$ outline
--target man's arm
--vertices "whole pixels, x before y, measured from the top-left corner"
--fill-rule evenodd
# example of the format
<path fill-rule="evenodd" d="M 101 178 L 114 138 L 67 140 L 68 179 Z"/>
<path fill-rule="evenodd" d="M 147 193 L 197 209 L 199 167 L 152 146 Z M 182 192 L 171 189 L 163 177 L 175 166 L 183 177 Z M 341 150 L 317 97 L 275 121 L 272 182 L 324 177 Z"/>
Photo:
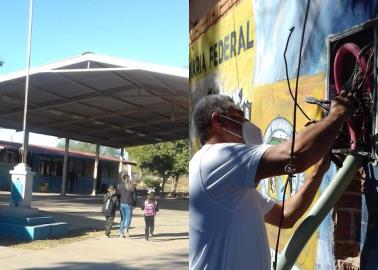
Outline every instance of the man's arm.
<path fill-rule="evenodd" d="M 330 161 L 329 154 L 316 164 L 302 187 L 289 199 L 285 201 L 284 210 L 284 214 L 282 226 L 284 228 L 291 228 L 306 211 L 311 204 L 316 194 L 321 182 L 323 177 L 329 166 Z M 277 226 L 279 226 L 282 210 L 282 206 L 280 203 L 276 203 L 273 207 L 265 216 L 265 221 L 270 224 Z"/>
<path fill-rule="evenodd" d="M 306 128 L 297 134 L 295 141 L 293 164 L 297 172 L 303 172 L 327 154 L 332 146 L 342 124 L 348 119 L 350 108 L 349 100 L 346 96 L 345 91 L 332 101 L 329 115 L 317 123 Z M 289 164 L 291 151 L 292 139 L 279 145 L 273 146 L 266 150 L 259 163 L 256 174 L 256 179 L 262 179 L 273 176 L 286 174 L 285 170 L 285 166 Z"/>

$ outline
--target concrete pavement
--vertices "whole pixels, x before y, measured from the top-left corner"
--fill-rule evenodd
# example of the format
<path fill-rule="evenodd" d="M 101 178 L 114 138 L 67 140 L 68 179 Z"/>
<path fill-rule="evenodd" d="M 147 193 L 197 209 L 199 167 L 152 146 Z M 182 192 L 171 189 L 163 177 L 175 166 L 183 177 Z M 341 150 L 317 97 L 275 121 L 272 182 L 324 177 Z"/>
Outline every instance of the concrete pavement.
<path fill-rule="evenodd" d="M 79 235 L 89 231 L 101 231 L 89 239 L 68 241 L 68 243 L 61 243 L 54 247 L 37 250 L 28 250 L 6 245 L 2 245 L 0 240 L 0 261 L 3 269 L 93 269 L 144 269 L 148 270 L 159 269 L 188 269 L 188 199 L 158 199 L 160 206 L 160 211 L 155 221 L 155 228 L 156 236 L 149 241 L 144 240 L 144 223 L 143 214 L 139 206 L 144 199 L 138 198 L 139 205 L 134 211 L 130 238 L 122 239 L 118 237 L 119 214 L 117 213 L 115 227 L 110 238 L 106 238 L 103 234 L 104 219 L 100 212 L 102 199 L 100 196 L 96 197 L 71 195 L 64 197 L 57 195 L 35 193 L 33 197 L 33 207 L 38 207 L 43 213 L 53 215 L 56 221 L 63 221 L 69 223 L 69 231 Z M 0 206 L 8 205 L 9 193 L 0 191 Z"/>

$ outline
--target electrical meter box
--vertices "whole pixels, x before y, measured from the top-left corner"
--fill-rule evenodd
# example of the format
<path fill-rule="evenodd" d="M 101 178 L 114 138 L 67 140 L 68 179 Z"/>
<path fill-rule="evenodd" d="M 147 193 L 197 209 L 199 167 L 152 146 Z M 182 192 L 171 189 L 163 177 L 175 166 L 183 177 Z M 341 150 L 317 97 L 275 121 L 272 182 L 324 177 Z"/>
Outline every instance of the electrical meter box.
<path fill-rule="evenodd" d="M 377 90 L 377 61 L 376 57 L 378 30 L 378 20 L 375 19 L 364 24 L 353 28 L 345 32 L 328 37 L 328 61 L 327 84 L 327 98 L 332 99 L 342 91 L 346 91 L 352 93 L 354 110 L 350 121 L 344 125 L 341 133 L 334 146 L 334 152 L 341 154 L 347 154 L 350 152 L 355 152 L 372 157 L 374 160 L 378 155 L 378 143 Z"/>

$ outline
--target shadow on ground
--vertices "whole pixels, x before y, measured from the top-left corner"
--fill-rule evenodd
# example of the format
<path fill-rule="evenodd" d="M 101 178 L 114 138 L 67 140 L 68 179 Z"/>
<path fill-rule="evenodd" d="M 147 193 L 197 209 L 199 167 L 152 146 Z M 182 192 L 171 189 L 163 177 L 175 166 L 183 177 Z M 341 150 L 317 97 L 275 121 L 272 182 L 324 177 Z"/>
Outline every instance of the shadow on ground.
<path fill-rule="evenodd" d="M 16 247 L 19 245 L 21 245 L 29 243 L 34 243 L 37 241 L 48 241 L 50 240 L 60 242 L 58 241 L 66 242 L 70 242 L 75 240 L 88 238 L 93 237 L 93 230 L 91 229 L 84 229 L 86 228 L 82 229 L 70 230 L 66 236 L 58 238 L 51 238 L 43 240 L 36 240 L 32 241 L 16 239 L 14 238 L 10 238 L 3 236 L 0 239 L 0 246 L 7 247 Z M 49 247 L 48 245 L 44 248 Z"/>
<path fill-rule="evenodd" d="M 45 267 L 31 268 L 22 268 L 25 270 L 30 270 L 49 269 L 62 270 L 66 269 L 75 270 L 84 270 L 88 269 L 93 270 L 99 270 L 110 269 L 115 270 L 119 269 L 128 270 L 153 270 L 166 269 L 165 263 L 163 261 L 162 263 L 158 265 L 154 264 L 149 266 L 137 267 L 130 267 L 124 266 L 120 263 L 87 263 L 71 262 L 73 263 L 68 262 L 62 265 L 57 265 L 52 267 L 48 267 L 44 268 Z M 176 267 L 172 268 L 173 269 L 185 267 L 186 263 L 182 262 L 183 263 L 175 263 Z"/>
<path fill-rule="evenodd" d="M 187 264 L 186 260 L 188 255 L 185 253 L 174 253 L 168 256 L 164 256 L 155 259 L 153 263 L 147 264 L 142 264 L 144 265 L 139 267 L 131 266 L 125 266 L 125 262 L 113 262 L 105 263 L 85 262 L 66 262 L 61 264 L 57 264 L 49 267 L 43 267 L 21 268 L 24 270 L 51 269 L 64 270 L 66 269 L 75 270 L 97 270 L 110 269 L 115 270 L 119 269 L 128 270 L 152 270 L 167 269 L 167 261 L 169 261 L 169 269 L 182 269 L 187 268 Z"/>
<path fill-rule="evenodd" d="M 154 234 L 154 236 L 150 238 L 151 241 L 158 242 L 171 241 L 185 239 L 189 239 L 189 233 L 187 232 L 184 232 L 180 233 L 164 233 Z M 145 238 L 145 234 L 136 234 L 129 237 L 132 239 L 141 239 Z"/>

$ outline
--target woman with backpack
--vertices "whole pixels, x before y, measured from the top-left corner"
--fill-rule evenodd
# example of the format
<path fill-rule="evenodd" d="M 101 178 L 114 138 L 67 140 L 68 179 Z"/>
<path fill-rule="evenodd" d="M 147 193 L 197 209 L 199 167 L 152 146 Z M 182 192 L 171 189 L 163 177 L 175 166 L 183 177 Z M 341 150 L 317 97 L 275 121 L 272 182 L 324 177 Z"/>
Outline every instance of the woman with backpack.
<path fill-rule="evenodd" d="M 132 182 L 130 178 L 127 173 L 121 173 L 121 183 L 119 183 L 117 189 L 117 193 L 120 203 L 121 222 L 120 225 L 120 238 L 125 238 L 125 233 L 128 238 L 129 236 L 129 230 L 131 222 L 133 210 L 135 208 L 137 200 L 135 187 Z"/>
<path fill-rule="evenodd" d="M 114 220 L 118 201 L 117 192 L 113 185 L 109 185 L 107 192 L 104 196 L 104 203 L 102 208 L 102 212 L 104 215 L 106 220 L 105 221 L 105 235 L 110 238 L 110 234 L 112 226 Z"/>

